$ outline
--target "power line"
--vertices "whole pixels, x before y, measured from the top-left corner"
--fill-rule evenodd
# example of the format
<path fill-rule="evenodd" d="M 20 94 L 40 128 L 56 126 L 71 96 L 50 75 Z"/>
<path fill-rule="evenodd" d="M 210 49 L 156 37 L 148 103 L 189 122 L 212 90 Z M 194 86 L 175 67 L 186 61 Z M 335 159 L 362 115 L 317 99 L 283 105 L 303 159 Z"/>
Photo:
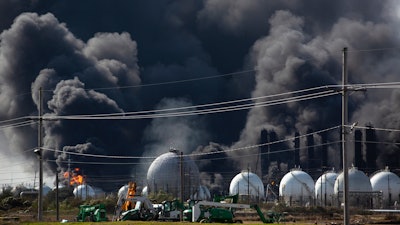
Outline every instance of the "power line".
<path fill-rule="evenodd" d="M 37 123 L 38 122 L 32 121 L 23 121 L 25 122 L 20 122 L 6 125 L 0 126 L 0 130 L 11 128 L 16 128 L 26 126 L 31 126 Z"/>
<path fill-rule="evenodd" d="M 44 150 L 61 153 L 66 154 L 82 156 L 91 157 L 103 158 L 114 159 L 154 159 L 158 157 L 152 156 L 153 157 L 141 156 L 126 156 L 106 155 L 92 154 L 82 153 L 70 152 L 54 149 L 43 147 Z M 294 140 L 294 138 L 289 138 L 285 139 L 273 142 L 259 144 L 241 147 L 236 148 L 224 149 L 224 151 L 216 152 L 197 153 L 195 154 L 183 155 L 183 157 L 201 156 L 206 155 L 218 154 L 222 153 L 238 151 L 251 149 L 254 148 L 258 148 L 262 146 L 272 145 L 275 144 Z M 336 126 L 329 128 L 298 136 L 296 137 L 305 137 L 309 135 L 318 134 L 324 132 L 326 132 L 332 130 L 337 129 L 341 126 Z M 175 157 L 179 157 L 181 156 L 177 156 Z"/>
<path fill-rule="evenodd" d="M 62 161 L 52 160 L 48 160 L 46 161 L 52 162 L 56 162 L 63 163 L 68 164 L 66 163 L 76 164 L 93 165 L 141 165 L 150 164 L 153 162 L 102 162 L 98 161 L 94 162 L 86 161 Z"/>
<path fill-rule="evenodd" d="M 121 159 L 154 159 L 157 157 L 152 157 L 140 156 L 142 157 L 136 156 L 124 156 L 108 155 L 90 154 L 85 153 L 69 152 L 56 149 L 46 148 L 47 147 L 42 147 L 42 149 L 48 151 L 61 153 L 65 154 L 82 156 L 91 157 L 102 158 Z"/>
<path fill-rule="evenodd" d="M 203 80 L 212 79 L 230 76 L 241 75 L 257 71 L 257 69 L 248 69 L 250 70 L 246 70 L 228 73 L 217 75 L 211 76 L 207 76 L 195 78 L 179 80 L 177 80 L 162 82 L 144 84 L 132 85 L 127 86 L 109 87 L 100 87 L 88 88 L 84 88 L 84 90 L 103 90 L 122 89 L 137 88 L 148 87 L 165 85 L 183 83 L 197 81 Z M 47 89 L 42 91 L 46 92 L 52 92 L 55 90 L 53 89 Z M 24 93 L 27 94 L 31 94 L 31 92 L 29 93 Z"/>
<path fill-rule="evenodd" d="M 48 120 L 59 119 L 73 119 L 75 120 L 84 119 L 147 119 L 165 117 L 188 116 L 235 111 L 249 109 L 253 107 L 263 107 L 299 101 L 303 101 L 335 95 L 334 89 L 343 87 L 340 85 L 327 85 L 325 86 L 321 86 L 284 93 L 242 99 L 220 102 L 198 105 L 164 109 L 139 111 L 135 112 L 127 112 L 103 114 L 78 115 L 60 116 L 44 116 L 43 118 Z M 386 83 L 354 84 L 348 85 L 346 86 L 360 89 L 371 88 L 400 88 L 400 82 L 388 82 Z M 324 89 L 329 91 L 311 93 L 303 95 L 267 101 L 259 101 L 259 100 L 277 97 L 281 96 L 297 94 L 307 92 L 315 91 Z M 0 123 L 5 123 L 23 119 L 31 119 L 37 117 L 27 116 L 17 118 L 4 121 L 0 121 Z M 26 123 L 21 122 L 11 125 L 11 127 L 16 126 L 14 127 L 29 125 L 27 121 Z M 230 105 L 233 104 L 242 103 L 245 102 L 251 102 L 246 104 L 236 105 Z M 207 108 L 213 106 L 224 106 L 217 108 Z M 9 128 L 6 124 L 3 128 Z M 195 110 L 189 110 L 191 109 L 197 109 Z"/>
<path fill-rule="evenodd" d="M 274 145 L 285 142 L 292 141 L 296 138 L 303 138 L 308 136 L 326 132 L 339 128 L 340 125 L 328 128 L 310 133 L 298 136 L 291 138 L 284 139 L 272 142 L 258 144 L 235 148 L 223 149 L 223 151 L 210 152 L 206 152 L 193 154 L 183 155 L 185 157 L 192 157 L 218 154 L 239 151 L 243 150 L 254 149 L 264 146 Z M 66 154 L 81 156 L 90 157 L 104 158 L 111 159 L 154 159 L 158 157 L 152 156 L 148 157 L 144 156 L 129 156 L 107 155 L 103 155 L 82 153 L 70 152 L 48 148 L 43 148 L 44 150 Z M 79 164 L 92 164 L 115 165 L 135 165 L 148 164 L 152 162 L 104 162 L 89 162 L 73 161 L 70 163 Z M 370 129 L 382 131 L 395 132 L 399 132 L 400 130 L 396 129 L 374 128 L 368 127 L 356 126 L 353 128 L 366 129 Z M 271 152 L 268 154 L 275 154 L 287 151 L 290 151 L 294 149 L 284 149 Z M 312 147 L 318 147 L 324 145 L 335 144 L 340 142 L 332 142 L 319 145 L 315 145 Z M 397 144 L 399 143 L 375 142 L 382 144 Z M 227 156 L 222 158 L 214 158 L 213 160 L 228 158 Z M 56 160 L 47 160 L 50 162 L 56 162 Z M 61 163 L 69 163 L 66 161 L 61 161 Z M 32 149 L 28 149 L 30 150 L 25 151 L 32 151 Z M 204 160 L 210 160 L 209 158 Z M 347 127 L 351 126 L 346 125 Z"/>
<path fill-rule="evenodd" d="M 61 119 L 66 120 L 97 120 L 112 119 L 123 120 L 127 119 L 131 120 L 136 119 L 149 119 L 169 117 L 189 116 L 198 115 L 228 112 L 260 107 L 264 107 L 288 103 L 308 100 L 330 96 L 334 95 L 338 95 L 338 93 L 331 90 L 323 92 L 313 93 L 301 96 L 290 97 L 283 99 L 274 100 L 261 102 L 257 102 L 240 105 L 227 106 L 216 108 L 204 109 L 200 109 L 189 111 L 184 111 L 161 113 L 152 114 L 148 114 L 140 115 L 148 111 L 121 113 L 115 115 L 117 116 L 103 116 L 103 114 L 89 115 L 83 115 L 75 116 L 77 115 L 63 116 L 44 116 L 43 119 L 46 120 L 57 120 Z M 167 109 L 170 110 L 179 110 L 179 107 L 174 109 Z"/>
<path fill-rule="evenodd" d="M 273 95 L 263 96 L 237 100 L 215 103 L 166 109 L 152 110 L 133 112 L 128 112 L 108 114 L 77 115 L 44 117 L 44 119 L 72 119 L 74 120 L 89 119 L 148 119 L 170 117 L 199 115 L 235 111 L 248 109 L 258 107 L 263 107 L 308 100 L 325 97 L 338 94 L 338 93 L 331 89 L 335 87 L 342 87 L 339 85 L 331 85 L 327 86 L 322 86 L 313 88 Z M 400 88 L 400 82 L 391 82 L 389 83 L 380 83 L 362 84 L 346 85 L 350 87 L 362 89 L 367 88 Z M 292 94 L 317 90 L 323 88 L 332 90 L 323 91 L 280 99 L 265 101 L 255 101 L 257 100 Z M 247 102 L 249 101 L 254 101 L 249 103 L 239 105 L 228 105 L 228 104 L 243 102 Z M 208 106 L 227 105 L 222 107 L 207 108 Z M 205 108 L 203 109 L 197 109 L 199 108 Z M 189 109 L 195 109 L 193 110 L 187 110 Z M 169 112 L 171 111 L 177 111 L 175 112 Z"/>
<path fill-rule="evenodd" d="M 386 48 L 382 48 L 366 49 L 356 49 L 348 50 L 347 52 L 351 53 L 356 52 L 370 52 L 383 51 L 396 50 L 400 50 L 400 47 L 388 47 Z"/>
<path fill-rule="evenodd" d="M 212 79 L 229 76 L 240 75 L 247 73 L 254 72 L 256 71 L 256 69 L 252 69 L 250 70 L 246 70 L 235 72 L 223 74 L 212 76 L 207 76 L 195 78 L 181 80 L 177 80 L 164 82 L 153 83 L 136 85 L 126 86 L 112 87 L 96 88 L 84 89 L 87 90 L 100 90 L 117 89 L 121 89 L 134 88 L 143 87 L 158 86 L 162 85 L 175 84 L 189 82 L 197 81 L 201 80 Z M 54 91 L 52 90 L 45 90 L 48 91 Z"/>
<path fill-rule="evenodd" d="M 193 109 L 201 108 L 205 108 L 213 106 L 234 104 L 244 102 L 252 102 L 263 99 L 270 98 L 278 97 L 288 95 L 298 94 L 300 93 L 314 91 L 318 90 L 323 89 L 325 90 L 329 88 L 329 86 L 318 86 L 320 87 L 315 87 L 311 88 L 288 92 L 263 96 L 254 97 L 242 99 L 233 100 L 221 102 L 212 103 L 196 105 L 192 106 L 188 106 L 172 108 L 165 109 L 149 110 L 134 112 L 111 113 L 107 114 L 102 114 L 80 115 L 73 115 L 76 116 L 120 116 L 133 115 L 151 113 L 152 113 L 175 111 Z"/>
<path fill-rule="evenodd" d="M 16 121 L 21 120 L 28 120 L 32 119 L 28 116 L 21 116 L 23 117 L 19 117 L 6 120 L 0 121 L 0 123 L 7 123 Z"/>
<path fill-rule="evenodd" d="M 396 129 L 384 128 L 379 128 L 364 126 L 354 126 L 354 128 L 363 129 L 371 130 L 380 131 L 396 132 L 400 132 L 400 129 Z M 353 127 L 350 125 L 346 125 L 346 127 Z"/>

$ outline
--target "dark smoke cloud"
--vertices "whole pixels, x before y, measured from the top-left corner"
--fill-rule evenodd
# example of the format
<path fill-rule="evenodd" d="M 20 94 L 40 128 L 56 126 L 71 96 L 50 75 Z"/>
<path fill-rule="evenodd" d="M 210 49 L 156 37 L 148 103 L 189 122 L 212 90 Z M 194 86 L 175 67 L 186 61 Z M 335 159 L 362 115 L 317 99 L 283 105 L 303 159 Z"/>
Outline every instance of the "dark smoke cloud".
<path fill-rule="evenodd" d="M 242 169 L 235 164 L 233 164 L 231 159 L 229 159 L 228 155 L 225 151 L 229 148 L 217 143 L 212 142 L 205 146 L 198 146 L 196 150 L 191 154 L 194 154 L 193 160 L 194 160 L 201 170 L 200 177 L 202 181 L 202 185 L 206 185 L 210 190 L 211 195 L 214 196 L 214 195 L 229 194 L 224 192 L 229 189 L 229 183 L 232 178 L 236 175 L 235 172 Z"/>
<path fill-rule="evenodd" d="M 5 0 L 0 3 L 0 73 L 0 118 L 6 119 L 29 115 L 37 115 L 39 87 L 44 89 L 44 114 L 52 115 L 113 113 L 193 105 L 274 94 L 323 85 L 338 84 L 341 79 L 341 50 L 345 47 L 352 49 L 377 49 L 398 47 L 398 3 L 394 1 L 335 1 L 329 2 L 296 0 L 275 2 L 258 0 L 250 1 L 213 0 L 195 1 L 120 1 L 111 3 L 107 1 L 31 1 Z M 340 96 L 323 99 L 217 115 L 133 121 L 45 121 L 45 147 L 57 149 L 67 152 L 136 156 L 160 154 L 172 146 L 189 153 L 210 152 L 259 144 L 261 129 L 275 132 L 280 139 L 294 136 L 295 131 L 305 134 L 308 129 L 317 130 L 340 124 Z M 361 125 L 370 122 L 375 126 L 397 128 L 398 95 L 396 91 L 383 90 L 352 94 L 350 102 L 351 121 L 359 121 Z M 399 53 L 395 51 L 349 52 L 349 75 L 351 83 L 391 82 L 397 79 Z M 224 160 L 207 162 L 200 157 L 199 165 L 204 183 L 217 192 L 231 178 L 249 165 L 256 165 L 258 148 L 238 153 L 226 153 Z M 20 152 L 37 146 L 36 127 L 32 126 L 5 131 L 11 148 Z M 117 167 L 81 165 L 88 177 L 123 175 L 130 177 L 133 166 Z M 65 171 L 67 155 L 46 151 L 46 159 L 58 161 L 47 165 L 48 170 L 54 171 L 58 167 Z M 383 165 L 387 159 L 396 155 L 394 146 L 382 148 L 379 164 Z M 126 88 L 122 87 L 187 79 L 197 79 L 192 82 Z M 255 70 L 245 74 L 200 80 L 199 78 L 250 69 Z M 330 147 L 331 165 L 338 168 L 337 149 Z M 339 135 L 333 132 L 327 139 L 336 141 Z M 398 135 L 385 135 L 388 141 L 398 139 Z M 316 145 L 322 140 L 315 136 Z M 79 160 L 79 156 L 71 156 L 73 160 Z M 303 150 L 302 161 L 307 159 Z M 85 158 L 92 162 L 100 159 Z M 102 188 L 115 189 L 116 185 Z M 289 149 L 293 143 L 285 143 Z"/>
<path fill-rule="evenodd" d="M 346 46 L 352 49 L 379 48 L 383 43 L 396 46 L 396 36 L 387 24 L 360 21 L 347 18 L 339 18 L 325 34 L 315 36 L 306 35 L 304 19 L 286 11 L 278 11 L 270 18 L 270 30 L 267 36 L 255 42 L 252 51 L 253 64 L 257 70 L 255 89 L 252 93 L 253 97 L 287 92 L 313 86 L 335 84 L 340 82 L 340 71 L 330 69 L 334 67 L 340 68 L 340 54 L 338 50 Z M 334 98 L 328 101 L 320 101 L 302 102 L 278 107 L 262 108 L 256 108 L 249 111 L 247 122 L 240 139 L 234 146 L 236 147 L 245 146 L 257 143 L 261 129 L 273 129 L 283 138 L 291 135 L 295 132 L 289 129 L 296 129 L 304 133 L 307 128 L 320 129 L 338 124 L 341 116 L 335 109 L 340 109 L 340 98 Z M 351 57 L 350 74 L 365 74 L 375 70 L 370 67 L 370 57 L 361 57 L 362 59 Z M 365 82 L 362 76 L 350 79 L 354 82 Z M 352 104 L 360 104 L 357 100 L 365 98 L 357 96 Z M 369 66 L 366 70 L 361 65 Z"/>
<path fill-rule="evenodd" d="M 18 17 L 11 28 L 2 33 L 1 64 L 2 96 L 9 101 L 2 101 L 3 107 L 2 117 L 9 118 L 20 115 L 36 115 L 37 108 L 27 94 L 19 98 L 12 97 L 24 93 L 28 93 L 32 90 L 34 103 L 39 104 L 38 93 L 41 86 L 44 90 L 44 111 L 46 115 L 63 115 L 109 113 L 123 112 L 124 108 L 131 109 L 135 103 L 135 92 L 127 90 L 108 89 L 101 91 L 97 91 L 90 88 L 106 87 L 110 88 L 122 86 L 130 86 L 139 84 L 140 80 L 136 56 L 137 54 L 136 44 L 130 37 L 128 33 L 98 33 L 86 43 L 78 39 L 61 23 L 51 14 L 47 14 L 40 16 L 34 13 L 26 13 Z M 106 149 L 109 153 L 130 155 L 126 152 L 130 147 L 125 145 L 133 142 L 125 140 L 139 140 L 140 136 L 134 137 L 127 133 L 130 123 L 103 121 L 55 121 L 45 123 L 44 147 L 61 150 L 67 145 L 68 151 L 80 152 L 81 146 L 91 145 L 85 149 Z M 34 147 L 36 143 L 32 137 L 32 131 L 20 133 L 20 140 L 12 143 L 18 149 L 25 149 Z M 60 157 L 49 152 L 45 157 L 49 159 Z M 65 170 L 66 163 L 57 165 Z M 90 169 L 86 169 L 87 174 L 91 174 Z M 98 152 L 97 150 L 89 151 L 85 152 Z"/>
<path fill-rule="evenodd" d="M 312 87 L 307 85 L 321 85 L 334 84 L 335 80 L 323 67 L 329 57 L 317 57 L 313 50 L 317 49 L 309 43 L 310 39 L 305 36 L 302 27 L 305 25 L 303 19 L 294 15 L 287 11 L 278 11 L 270 20 L 270 24 L 271 28 L 268 36 L 257 41 L 254 45 L 251 52 L 252 62 L 257 70 L 256 77 L 256 86 L 252 93 L 254 97 L 287 92 L 300 89 Z M 242 132 L 240 140 L 233 147 L 240 147 L 253 145 L 259 141 L 260 133 L 262 129 L 273 130 L 277 133 L 279 137 L 285 137 L 293 134 L 295 129 L 304 132 L 309 127 L 317 127 L 319 130 L 321 124 L 320 119 L 327 119 L 320 115 L 325 115 L 324 102 L 320 101 L 306 103 L 295 103 L 276 107 L 264 108 L 255 108 L 249 111 L 245 128 Z M 320 54 L 330 55 L 327 49 L 321 49 L 315 53 Z M 330 117 L 331 120 L 336 117 Z M 335 120 L 331 122 L 334 124 Z"/>

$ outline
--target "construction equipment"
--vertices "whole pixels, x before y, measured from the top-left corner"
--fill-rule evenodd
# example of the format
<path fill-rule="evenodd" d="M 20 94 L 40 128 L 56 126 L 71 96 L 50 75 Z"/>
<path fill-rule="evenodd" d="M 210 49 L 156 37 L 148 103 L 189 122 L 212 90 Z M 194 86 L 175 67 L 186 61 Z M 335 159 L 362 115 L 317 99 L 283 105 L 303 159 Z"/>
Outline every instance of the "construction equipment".
<path fill-rule="evenodd" d="M 208 222 L 231 223 L 242 223 L 242 220 L 234 220 L 234 215 L 232 209 L 243 209 L 250 208 L 250 205 L 245 204 L 229 203 L 225 203 L 205 201 L 198 201 L 193 205 L 191 209 L 184 210 L 184 221 L 201 222 Z"/>
<path fill-rule="evenodd" d="M 282 221 L 283 216 L 281 214 L 271 211 L 267 212 L 265 217 L 258 205 L 253 205 L 233 203 L 227 203 L 204 201 L 198 201 L 192 205 L 192 208 L 184 210 L 183 214 L 183 218 L 185 221 L 198 222 L 202 223 L 206 222 L 208 223 L 212 222 L 225 223 L 242 223 L 243 221 L 235 218 L 233 209 L 249 209 L 251 208 L 256 210 L 258 215 L 263 223 L 271 223 L 278 222 Z"/>
<path fill-rule="evenodd" d="M 179 221 L 180 219 L 181 210 L 182 212 L 185 208 L 184 204 L 180 202 L 181 201 L 174 199 L 176 200 L 168 201 L 163 201 L 160 206 L 160 212 L 159 210 L 158 215 L 157 219 L 159 220 L 168 221 Z"/>
<path fill-rule="evenodd" d="M 80 205 L 79 209 L 79 213 L 77 217 L 77 221 L 80 222 L 90 221 L 93 222 L 108 221 L 108 219 L 106 216 L 106 212 L 105 205 L 103 204 L 97 204 L 95 205 Z"/>
<path fill-rule="evenodd" d="M 154 210 L 153 206 L 150 200 L 143 196 L 135 196 L 136 192 L 136 182 L 129 182 L 128 187 L 127 196 L 126 194 L 125 199 L 122 195 L 118 200 L 115 210 L 113 221 L 118 220 L 118 221 L 133 220 L 143 220 L 143 221 L 155 219 L 156 214 Z"/>
<path fill-rule="evenodd" d="M 214 196 L 213 201 L 213 202 L 230 203 L 238 203 L 239 195 L 240 194 L 236 194 L 234 195 L 220 196 L 218 195 Z"/>
<path fill-rule="evenodd" d="M 251 208 L 255 209 L 260 218 L 263 223 L 271 223 L 278 222 L 278 223 L 282 221 L 283 219 L 283 215 L 279 213 L 271 211 L 268 211 L 265 217 L 261 210 L 258 206 L 259 205 L 251 205 Z"/>

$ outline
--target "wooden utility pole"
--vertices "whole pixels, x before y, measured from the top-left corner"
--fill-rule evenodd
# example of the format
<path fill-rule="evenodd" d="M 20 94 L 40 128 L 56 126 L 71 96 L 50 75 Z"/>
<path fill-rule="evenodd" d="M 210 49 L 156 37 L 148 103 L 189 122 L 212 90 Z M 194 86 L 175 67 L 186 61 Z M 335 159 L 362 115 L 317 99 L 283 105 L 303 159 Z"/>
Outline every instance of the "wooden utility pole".
<path fill-rule="evenodd" d="M 184 168 L 183 153 L 181 150 L 180 155 L 180 187 L 181 190 L 180 193 L 181 202 L 183 205 L 184 201 Z M 183 221 L 183 209 L 181 209 L 180 212 L 180 221 Z"/>
<path fill-rule="evenodd" d="M 42 141 L 42 107 L 43 109 L 42 102 L 42 89 L 40 86 L 39 91 L 39 100 L 38 98 L 39 103 L 38 116 L 39 121 L 38 126 L 38 147 L 37 152 L 39 156 L 39 184 L 38 203 L 38 222 L 42 221 L 43 209 L 43 162 Z"/>
<path fill-rule="evenodd" d="M 347 153 L 347 137 L 348 131 L 347 133 L 348 117 L 348 101 L 347 78 L 348 80 L 347 73 L 347 48 L 343 48 L 342 81 L 342 124 L 341 126 L 342 138 L 343 172 L 343 191 L 344 213 L 344 225 L 350 225 L 349 212 L 349 184 L 347 158 L 348 154 Z"/>

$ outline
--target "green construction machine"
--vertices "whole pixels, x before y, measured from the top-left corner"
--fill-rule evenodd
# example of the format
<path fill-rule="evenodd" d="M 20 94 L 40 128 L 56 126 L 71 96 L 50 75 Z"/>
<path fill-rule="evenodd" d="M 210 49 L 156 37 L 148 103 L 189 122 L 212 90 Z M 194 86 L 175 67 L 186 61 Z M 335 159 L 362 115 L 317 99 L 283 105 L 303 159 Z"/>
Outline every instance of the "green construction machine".
<path fill-rule="evenodd" d="M 273 223 L 277 222 L 278 223 L 284 220 L 283 214 L 272 211 L 269 211 L 264 215 L 258 205 L 251 205 L 251 209 L 252 208 L 256 210 L 258 215 L 259 215 L 260 219 L 263 223 Z"/>
<path fill-rule="evenodd" d="M 166 221 L 178 221 L 180 220 L 181 212 L 186 209 L 184 204 L 178 200 L 176 198 L 175 200 L 169 201 L 164 201 L 161 203 L 158 211 L 157 220 Z"/>
<path fill-rule="evenodd" d="M 184 210 L 183 215 L 183 221 L 199 222 L 204 223 L 204 222 L 211 223 L 209 222 L 228 223 L 242 223 L 243 221 L 235 218 L 234 211 L 238 209 L 254 209 L 257 213 L 263 223 L 269 223 L 280 222 L 283 220 L 283 216 L 279 213 L 268 211 L 265 216 L 258 205 L 241 204 L 237 203 L 238 201 L 238 195 L 233 195 L 229 196 L 220 196 L 214 197 L 213 202 L 207 201 L 191 201 L 189 204 L 189 208 Z"/>
<path fill-rule="evenodd" d="M 80 222 L 87 222 L 85 221 L 95 222 L 108 221 L 108 219 L 106 215 L 106 211 L 105 206 L 104 204 L 98 204 L 94 205 L 80 205 L 79 209 L 79 213 L 77 217 L 77 221 Z"/>
<path fill-rule="evenodd" d="M 205 201 L 198 201 L 193 204 L 191 208 L 184 210 L 183 215 L 183 219 L 186 221 L 206 223 L 216 222 L 221 223 L 242 223 L 243 221 L 235 219 L 232 209 L 243 209 L 250 208 L 250 205 L 234 203 L 225 203 Z"/>

